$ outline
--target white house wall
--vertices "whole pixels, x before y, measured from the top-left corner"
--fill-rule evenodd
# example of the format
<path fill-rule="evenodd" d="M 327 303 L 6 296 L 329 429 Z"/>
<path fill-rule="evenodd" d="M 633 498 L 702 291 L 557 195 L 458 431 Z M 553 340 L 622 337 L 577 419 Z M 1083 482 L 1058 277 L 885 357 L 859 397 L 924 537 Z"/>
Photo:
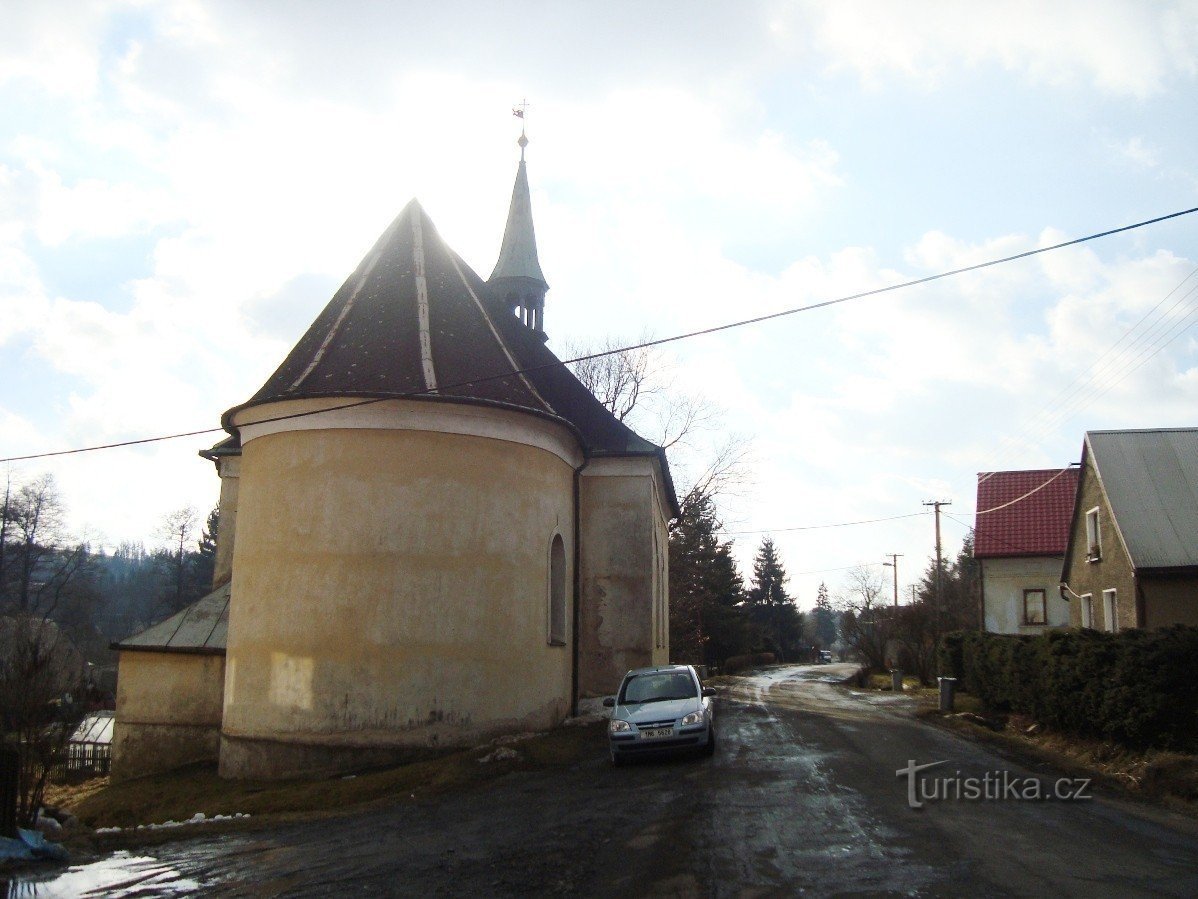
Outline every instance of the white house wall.
<path fill-rule="evenodd" d="M 985 613 L 985 628 L 988 632 L 1010 634 L 1037 634 L 1049 627 L 1069 627 L 1069 603 L 1061 598 L 1059 588 L 1062 565 L 1062 559 L 1046 557 L 1033 558 L 983 559 L 982 564 Z M 1024 589 L 1044 589 L 1046 598 L 1046 625 L 1023 625 L 1023 601 Z"/>

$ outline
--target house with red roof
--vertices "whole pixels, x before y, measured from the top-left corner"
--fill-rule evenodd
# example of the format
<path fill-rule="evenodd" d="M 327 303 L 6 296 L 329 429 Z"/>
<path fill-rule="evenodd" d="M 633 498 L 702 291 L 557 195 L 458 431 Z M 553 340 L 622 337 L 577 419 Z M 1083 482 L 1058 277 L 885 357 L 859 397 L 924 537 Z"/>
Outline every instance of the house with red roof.
<path fill-rule="evenodd" d="M 1052 627 L 1067 627 L 1070 623 L 1070 608 L 1059 589 L 1062 565 L 1068 543 L 1078 481 L 1078 468 L 985 472 L 978 474 L 974 556 L 980 567 L 982 618 L 986 632 L 1031 635 Z"/>

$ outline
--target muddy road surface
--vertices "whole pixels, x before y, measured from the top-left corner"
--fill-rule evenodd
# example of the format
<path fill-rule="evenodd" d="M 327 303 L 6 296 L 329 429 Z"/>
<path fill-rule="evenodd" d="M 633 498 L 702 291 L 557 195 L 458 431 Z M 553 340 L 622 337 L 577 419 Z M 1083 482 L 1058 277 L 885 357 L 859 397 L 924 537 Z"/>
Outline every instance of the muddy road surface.
<path fill-rule="evenodd" d="M 615 770 L 598 744 L 592 757 L 567 770 L 513 773 L 476 790 L 340 818 L 175 842 L 138 853 L 121 853 L 42 882 L 12 885 L 9 896 L 162 896 L 195 893 L 254 896 L 529 895 L 772 896 L 893 895 L 916 896 L 1198 896 L 1198 828 L 1195 821 L 1110 798 L 1055 799 L 1059 772 L 1028 770 L 976 743 L 918 722 L 904 698 L 852 692 L 834 683 L 851 670 L 846 666 L 795 666 L 737 679 L 718 700 L 719 748 L 714 758 L 645 761 Z M 895 772 L 935 762 L 943 763 L 913 776 Z M 1034 801 L 1032 782 L 1053 799 Z M 972 777 L 980 793 L 975 799 L 963 785 Z"/>

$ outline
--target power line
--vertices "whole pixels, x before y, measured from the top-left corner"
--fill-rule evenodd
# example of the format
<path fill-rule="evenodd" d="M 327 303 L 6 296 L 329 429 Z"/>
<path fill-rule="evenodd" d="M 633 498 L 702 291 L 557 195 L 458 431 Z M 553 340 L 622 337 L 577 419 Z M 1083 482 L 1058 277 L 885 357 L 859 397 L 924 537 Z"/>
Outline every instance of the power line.
<path fill-rule="evenodd" d="M 992 539 L 1018 552 L 1029 553 L 1037 552 L 1039 554 L 1037 550 L 1015 544 L 1003 538 L 993 534 L 988 534 L 986 539 Z M 974 530 L 974 526 L 948 513 L 941 513 L 947 518 L 962 526 L 968 530 Z M 1063 558 L 1063 554 L 1060 556 L 1053 556 L 1053 558 Z"/>
<path fill-rule="evenodd" d="M 435 390 L 426 389 L 367 399 L 321 410 L 311 410 L 262 420 L 258 423 L 286 420 L 385 401 L 431 395 L 501 379 L 630 351 L 658 346 L 755 324 L 933 282 L 958 275 L 1023 259 L 1145 227 L 1198 212 L 1197 206 L 1150 219 L 1050 245 L 923 277 L 815 303 L 644 342 L 620 348 L 606 350 L 570 359 L 441 386 Z M 132 446 L 220 432 L 223 428 L 210 428 L 57 451 L 0 458 L 0 462 L 22 461 Z"/>
<path fill-rule="evenodd" d="M 986 509 L 977 511 L 972 514 L 979 516 L 999 511 L 1014 505 L 1035 494 L 1044 489 L 1067 472 L 1076 466 L 1076 464 L 1072 464 L 1062 469 L 1043 483 L 1020 496 L 1003 504 Z M 987 475 L 992 476 L 997 472 L 991 472 Z"/>
<path fill-rule="evenodd" d="M 880 567 L 885 563 L 872 562 L 860 562 L 852 565 L 830 568 L 805 571 L 791 573 L 790 576 L 800 576 L 848 570 L 865 567 Z"/>
<path fill-rule="evenodd" d="M 1005 448 L 996 457 L 996 463 L 986 477 L 992 476 L 1002 468 L 1001 462 L 1018 452 L 1021 438 L 1055 426 L 1110 390 L 1132 372 L 1126 372 L 1105 388 L 1101 388 L 1099 381 L 1127 362 L 1127 355 L 1139 352 L 1144 342 L 1157 334 L 1159 327 L 1179 305 L 1188 301 L 1198 290 L 1198 284 L 1194 285 L 1122 349 L 1117 349 L 1134 334 L 1198 272 L 1197 266 L 1185 276 L 1169 293 L 1103 352 L 1090 367 L 1078 375 L 1038 411 L 1016 435 L 1004 437 Z M 1135 370 L 1171 342 L 1171 338 L 1163 345 L 1157 344 L 1131 371 Z M 1092 391 L 1101 391 L 1092 395 L 1086 395 Z M 1131 355 L 1131 362 L 1138 357 Z M 1185 313 L 1183 320 L 1191 314 Z"/>
<path fill-rule="evenodd" d="M 785 528 L 727 531 L 723 530 L 716 532 L 728 536 L 781 533 L 836 528 L 890 521 L 909 518 L 926 516 L 933 513 L 927 512 L 917 512 L 894 516 L 870 519 L 817 525 L 789 527 Z"/>

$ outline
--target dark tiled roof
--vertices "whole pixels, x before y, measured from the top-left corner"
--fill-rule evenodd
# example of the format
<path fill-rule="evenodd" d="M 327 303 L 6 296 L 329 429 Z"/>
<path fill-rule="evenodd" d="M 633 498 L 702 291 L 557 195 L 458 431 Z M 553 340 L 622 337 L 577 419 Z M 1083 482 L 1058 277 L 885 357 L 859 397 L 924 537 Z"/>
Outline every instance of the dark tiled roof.
<path fill-rule="evenodd" d="M 486 284 L 444 243 L 424 210 L 414 199 L 391 224 L 271 377 L 249 401 L 225 413 L 224 425 L 231 429 L 231 417 L 241 409 L 274 401 L 323 397 L 399 397 L 466 402 L 514 408 L 564 422 L 576 432 L 587 455 L 655 455 L 660 458 L 673 508 L 678 510 L 664 452 L 619 422 L 572 374 L 530 329 L 493 298 Z"/>
<path fill-rule="evenodd" d="M 226 584 L 172 616 L 142 632 L 113 645 L 114 650 L 128 650 L 222 654 L 226 650 L 230 585 Z"/>
<path fill-rule="evenodd" d="M 1198 567 L 1198 428 L 1161 429 L 1087 432 L 1086 443 L 1114 515 L 1116 524 L 1136 569 Z"/>
<path fill-rule="evenodd" d="M 975 558 L 1033 556 L 1063 557 L 1067 545 L 1078 480 L 1078 469 L 1061 469 L 989 472 L 978 474 L 974 553 Z M 998 511 L 981 514 L 990 508 Z M 1012 503 L 1027 494 L 1026 498 Z"/>

